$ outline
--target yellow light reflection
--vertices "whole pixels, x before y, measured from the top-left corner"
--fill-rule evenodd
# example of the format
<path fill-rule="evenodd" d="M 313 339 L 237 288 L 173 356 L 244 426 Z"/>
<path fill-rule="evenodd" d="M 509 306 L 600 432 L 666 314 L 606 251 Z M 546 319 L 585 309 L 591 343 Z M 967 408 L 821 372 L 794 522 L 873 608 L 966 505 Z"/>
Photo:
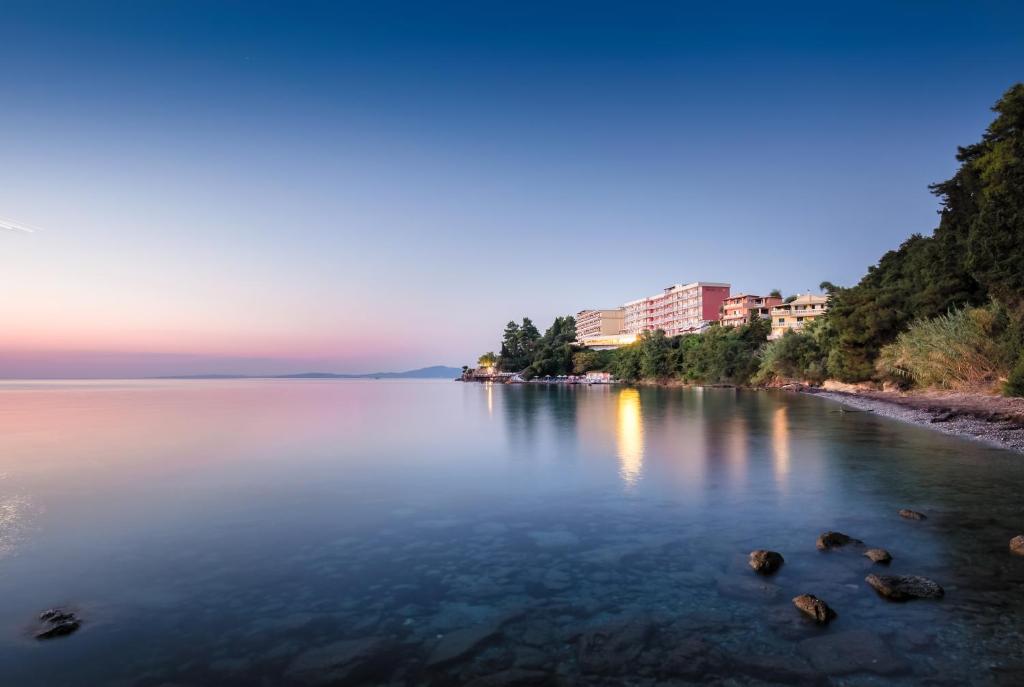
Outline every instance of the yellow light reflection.
<path fill-rule="evenodd" d="M 490 417 L 493 417 L 493 383 L 489 382 L 485 382 L 486 393 L 487 397 L 487 403 L 488 413 Z"/>
<path fill-rule="evenodd" d="M 735 416 L 730 424 L 727 445 L 730 470 L 737 481 L 743 480 L 746 476 L 749 458 L 748 445 L 748 429 L 746 419 L 741 416 Z"/>
<path fill-rule="evenodd" d="M 618 394 L 617 409 L 617 430 L 616 434 L 618 455 L 620 466 L 620 474 L 627 487 L 635 485 L 641 476 L 643 464 L 643 433 L 640 397 L 638 390 L 634 389 L 624 389 Z"/>
<path fill-rule="evenodd" d="M 789 473 L 790 467 L 790 445 L 787 410 L 787 406 L 781 406 L 774 411 L 772 422 L 772 436 L 773 464 L 776 481 L 781 482 L 785 480 Z"/>

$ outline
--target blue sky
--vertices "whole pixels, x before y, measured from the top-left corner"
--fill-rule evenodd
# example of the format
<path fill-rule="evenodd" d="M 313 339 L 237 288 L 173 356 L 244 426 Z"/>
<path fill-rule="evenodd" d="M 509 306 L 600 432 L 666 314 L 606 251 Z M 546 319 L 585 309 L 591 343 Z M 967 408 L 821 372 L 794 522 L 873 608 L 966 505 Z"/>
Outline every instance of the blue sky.
<path fill-rule="evenodd" d="M 0 376 L 274 372 L 320 369 L 362 371 L 472 362 L 479 352 L 495 347 L 504 322 L 527 314 L 544 326 L 557 314 L 617 305 L 682 280 L 729 281 L 736 291 L 804 291 L 825 280 L 851 285 L 886 250 L 935 225 L 937 205 L 926 186 L 953 173 L 956 147 L 979 139 L 999 95 L 1024 74 L 1024 9 L 1014 3 L 857 3 L 841 9 L 812 4 L 731 3 L 726 9 L 683 3 L 316 3 L 8 2 L 0 19 L 0 137 L 0 216 L 41 228 L 35 234 L 0 233 L 0 269 L 7 283 L 0 311 L 7 335 L 0 343 Z"/>

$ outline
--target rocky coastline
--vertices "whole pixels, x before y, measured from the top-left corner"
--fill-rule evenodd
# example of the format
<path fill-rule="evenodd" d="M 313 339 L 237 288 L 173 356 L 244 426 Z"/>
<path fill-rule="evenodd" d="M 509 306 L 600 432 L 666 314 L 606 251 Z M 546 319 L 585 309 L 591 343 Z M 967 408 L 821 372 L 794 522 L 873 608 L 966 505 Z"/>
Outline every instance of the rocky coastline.
<path fill-rule="evenodd" d="M 905 393 L 865 389 L 849 386 L 842 388 L 827 383 L 824 387 L 799 387 L 793 390 L 836 401 L 847 407 L 930 428 L 948 434 L 979 441 L 992 446 L 1024 454 L 1024 399 L 977 394 L 946 392 Z"/>

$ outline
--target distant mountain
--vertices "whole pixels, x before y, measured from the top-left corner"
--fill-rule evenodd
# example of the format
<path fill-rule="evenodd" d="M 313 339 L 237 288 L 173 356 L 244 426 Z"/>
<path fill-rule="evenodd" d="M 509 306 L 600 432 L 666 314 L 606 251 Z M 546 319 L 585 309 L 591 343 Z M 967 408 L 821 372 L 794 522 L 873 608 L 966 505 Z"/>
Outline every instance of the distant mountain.
<path fill-rule="evenodd" d="M 454 379 L 462 374 L 461 368 L 443 366 L 439 365 L 400 372 L 382 372 L 359 374 L 333 373 L 323 372 L 311 372 L 281 375 L 227 375 L 221 374 L 164 376 L 159 379 L 236 379 L 259 378 L 286 379 Z"/>

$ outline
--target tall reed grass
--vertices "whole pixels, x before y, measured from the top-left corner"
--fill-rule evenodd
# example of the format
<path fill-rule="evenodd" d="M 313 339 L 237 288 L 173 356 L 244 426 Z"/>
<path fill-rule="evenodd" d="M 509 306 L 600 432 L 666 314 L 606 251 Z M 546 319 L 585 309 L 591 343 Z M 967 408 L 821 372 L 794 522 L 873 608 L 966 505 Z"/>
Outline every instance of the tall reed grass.
<path fill-rule="evenodd" d="M 939 317 L 917 320 L 891 344 L 883 347 L 878 362 L 879 373 L 904 384 L 956 390 L 991 388 L 1008 374 L 1012 361 L 1006 339 L 1008 321 L 1004 311 L 997 303 L 985 307 L 954 309 Z"/>

